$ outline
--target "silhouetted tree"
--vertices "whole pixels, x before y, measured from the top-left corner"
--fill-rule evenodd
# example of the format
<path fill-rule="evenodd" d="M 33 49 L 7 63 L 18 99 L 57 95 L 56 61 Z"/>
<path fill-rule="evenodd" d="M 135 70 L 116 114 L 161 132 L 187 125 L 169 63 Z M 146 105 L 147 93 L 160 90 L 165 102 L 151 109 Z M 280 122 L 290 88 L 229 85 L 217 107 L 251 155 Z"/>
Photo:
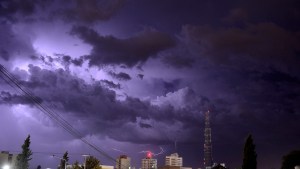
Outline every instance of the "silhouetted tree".
<path fill-rule="evenodd" d="M 60 169 L 65 169 L 65 165 L 67 165 L 68 160 L 69 162 L 68 151 L 66 151 L 63 156 L 63 159 L 65 160 L 61 160 L 60 163 Z"/>
<path fill-rule="evenodd" d="M 29 162 L 32 158 L 31 159 L 32 151 L 30 149 L 30 135 L 28 135 L 28 136 L 25 140 L 23 145 L 22 146 L 22 152 L 19 154 L 18 154 L 16 162 L 16 169 L 28 169 L 29 167 Z"/>
<path fill-rule="evenodd" d="M 242 169 L 256 169 L 257 167 L 257 160 L 256 162 L 257 155 L 255 151 L 255 146 L 253 142 L 253 140 L 251 134 L 250 134 L 246 140 L 244 148 L 244 153 Z"/>
<path fill-rule="evenodd" d="M 297 151 L 293 151 L 288 154 L 284 156 L 283 155 L 282 161 L 282 165 L 281 169 L 294 169 L 295 166 L 300 165 L 300 150 L 295 150 Z"/>
<path fill-rule="evenodd" d="M 96 158 L 92 156 L 88 156 L 90 157 L 87 157 L 86 162 L 86 169 L 100 169 L 102 168 L 98 165 L 100 165 L 100 161 Z"/>
<path fill-rule="evenodd" d="M 37 169 L 41 169 L 41 166 L 39 165 L 38 164 Z"/>

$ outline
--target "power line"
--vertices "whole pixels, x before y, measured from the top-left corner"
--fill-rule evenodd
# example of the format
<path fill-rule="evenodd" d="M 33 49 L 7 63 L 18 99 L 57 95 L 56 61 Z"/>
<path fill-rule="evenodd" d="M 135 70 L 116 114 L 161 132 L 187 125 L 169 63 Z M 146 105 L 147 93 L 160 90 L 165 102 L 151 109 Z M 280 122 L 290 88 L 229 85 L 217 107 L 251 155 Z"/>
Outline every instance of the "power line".
<path fill-rule="evenodd" d="M 6 70 L 4 66 L 0 64 L 0 71 L 2 79 L 7 83 L 20 94 L 33 103 L 39 110 L 50 118 L 55 121 L 64 129 L 70 134 L 76 138 L 80 139 L 82 142 L 86 144 L 93 149 L 98 152 L 105 157 L 113 161 L 114 162 L 116 162 L 116 160 L 103 150 L 91 143 L 83 137 L 81 133 L 77 130 L 69 123 L 58 114 L 46 105 L 42 104 L 37 98 L 37 97 L 33 95 L 31 91 L 22 86 L 14 76 Z"/>
<path fill-rule="evenodd" d="M 52 152 L 38 151 L 32 151 L 33 154 L 45 154 L 49 155 L 58 154 L 64 154 L 64 152 Z M 72 155 L 70 156 L 75 155 L 84 155 L 87 153 L 73 153 L 68 151 L 68 155 Z M 8 151 L 7 152 L 17 153 L 21 153 L 21 151 L 13 150 L 5 150 L 4 152 Z"/>

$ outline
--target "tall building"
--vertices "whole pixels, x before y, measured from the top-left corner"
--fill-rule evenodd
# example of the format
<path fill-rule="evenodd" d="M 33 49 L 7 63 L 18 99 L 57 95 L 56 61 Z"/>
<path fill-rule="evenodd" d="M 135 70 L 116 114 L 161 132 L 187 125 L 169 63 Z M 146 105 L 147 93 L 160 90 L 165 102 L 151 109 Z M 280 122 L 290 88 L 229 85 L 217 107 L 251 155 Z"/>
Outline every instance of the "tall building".
<path fill-rule="evenodd" d="M 116 165 L 116 169 L 129 169 L 131 165 L 131 160 L 128 156 L 124 155 L 122 155 L 115 161 L 117 161 Z"/>
<path fill-rule="evenodd" d="M 212 154 L 212 150 L 211 135 L 210 118 L 210 111 L 208 110 L 205 114 L 205 121 L 204 138 L 204 168 L 211 168 L 213 164 Z"/>
<path fill-rule="evenodd" d="M 0 156 L 0 167 L 5 166 L 9 166 L 10 168 L 14 168 L 13 167 L 15 164 L 17 157 L 17 155 L 15 154 L 11 154 L 7 151 L 1 151 Z"/>
<path fill-rule="evenodd" d="M 182 157 L 178 157 L 180 156 L 176 153 L 171 154 L 170 156 L 166 156 L 165 161 L 165 166 L 175 166 L 182 167 L 183 160 Z"/>
<path fill-rule="evenodd" d="M 152 157 L 152 153 L 150 152 L 148 152 L 147 155 L 147 157 L 143 159 L 142 160 L 142 165 L 141 169 L 157 169 L 157 159 L 153 159 Z"/>

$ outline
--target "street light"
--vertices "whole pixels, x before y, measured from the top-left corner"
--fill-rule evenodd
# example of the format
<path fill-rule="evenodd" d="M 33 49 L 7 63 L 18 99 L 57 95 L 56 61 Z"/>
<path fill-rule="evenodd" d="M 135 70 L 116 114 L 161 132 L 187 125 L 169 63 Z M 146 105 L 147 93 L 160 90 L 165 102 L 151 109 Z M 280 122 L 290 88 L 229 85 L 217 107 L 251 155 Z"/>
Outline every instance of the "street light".
<path fill-rule="evenodd" d="M 9 165 L 5 165 L 1 168 L 4 169 L 10 169 L 10 166 Z"/>
<path fill-rule="evenodd" d="M 86 169 L 86 158 L 90 156 L 90 155 L 83 154 L 82 156 L 83 156 L 85 161 L 84 164 L 84 169 Z"/>
<path fill-rule="evenodd" d="M 66 159 L 61 158 L 54 155 L 53 156 L 53 157 L 58 159 L 66 161 L 65 162 L 65 164 L 64 169 L 66 169 L 66 163 L 67 163 Z"/>

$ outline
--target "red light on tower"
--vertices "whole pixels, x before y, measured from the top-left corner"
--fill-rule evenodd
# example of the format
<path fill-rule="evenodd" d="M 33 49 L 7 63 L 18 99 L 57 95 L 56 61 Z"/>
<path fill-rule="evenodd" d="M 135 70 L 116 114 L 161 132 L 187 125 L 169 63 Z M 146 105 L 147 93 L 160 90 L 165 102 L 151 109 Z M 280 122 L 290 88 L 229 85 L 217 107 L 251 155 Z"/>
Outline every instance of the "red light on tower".
<path fill-rule="evenodd" d="M 152 158 L 152 152 L 148 151 L 147 154 L 147 158 Z"/>

